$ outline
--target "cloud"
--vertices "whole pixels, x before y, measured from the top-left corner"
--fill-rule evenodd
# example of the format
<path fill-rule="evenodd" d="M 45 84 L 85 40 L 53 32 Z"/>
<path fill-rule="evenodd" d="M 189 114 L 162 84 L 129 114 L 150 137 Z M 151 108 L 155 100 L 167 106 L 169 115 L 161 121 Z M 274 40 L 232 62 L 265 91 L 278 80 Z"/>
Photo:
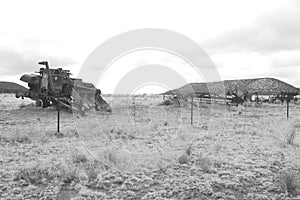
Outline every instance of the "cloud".
<path fill-rule="evenodd" d="M 276 68 L 269 73 L 268 76 L 274 77 L 279 79 L 290 84 L 291 84 L 296 87 L 300 87 L 299 74 L 299 70 L 297 74 L 297 70 L 300 68 L 300 64 L 299 66 L 289 67 L 289 69 L 280 68 Z"/>
<path fill-rule="evenodd" d="M 30 47 L 30 46 L 34 48 L 38 48 L 51 45 L 59 45 L 59 41 L 54 39 L 44 39 L 29 37 L 22 37 L 21 41 L 19 42 L 23 45 L 22 46 L 26 47 Z"/>
<path fill-rule="evenodd" d="M 26 72 L 33 72 L 39 68 L 37 63 L 42 60 L 46 60 L 50 62 L 50 66 L 66 66 L 70 65 L 75 64 L 75 61 L 69 58 L 59 57 L 50 56 L 41 54 L 42 53 L 35 52 L 31 52 L 25 51 L 21 52 L 6 48 L 7 49 L 0 48 L 0 76 L 5 76 L 18 74 Z"/>
<path fill-rule="evenodd" d="M 285 69 L 297 66 L 300 66 L 300 50 L 298 51 L 288 51 L 278 52 L 271 55 L 270 56 L 270 65 L 274 68 L 283 68 Z"/>
<path fill-rule="evenodd" d="M 283 7 L 279 10 L 263 15 L 258 18 L 251 24 L 235 30 L 230 31 L 209 40 L 204 43 L 208 50 L 219 52 L 239 51 L 246 52 L 252 52 L 269 53 L 286 50 L 287 51 L 300 50 L 300 28 L 299 24 L 300 20 L 300 3 L 296 1 L 291 1 L 292 3 L 287 6 Z"/>

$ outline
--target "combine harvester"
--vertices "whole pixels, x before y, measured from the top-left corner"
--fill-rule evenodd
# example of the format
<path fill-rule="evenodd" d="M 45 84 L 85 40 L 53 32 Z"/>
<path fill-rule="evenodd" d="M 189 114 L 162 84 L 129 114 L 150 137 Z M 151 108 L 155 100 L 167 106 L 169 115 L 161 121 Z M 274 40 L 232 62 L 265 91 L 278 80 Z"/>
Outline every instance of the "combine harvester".
<path fill-rule="evenodd" d="M 41 69 L 35 74 L 25 74 L 19 79 L 22 81 L 28 83 L 29 89 L 24 92 L 20 92 L 16 94 L 16 98 L 22 97 L 23 100 L 25 96 L 26 97 L 36 101 L 42 101 L 42 107 L 45 108 L 52 106 L 63 108 L 71 112 L 74 111 L 80 111 L 80 112 L 92 109 L 93 108 L 98 111 L 102 110 L 104 111 L 111 112 L 111 109 L 109 105 L 101 96 L 101 90 L 96 88 L 93 84 L 84 82 L 80 79 L 72 78 L 70 76 L 71 74 L 69 70 L 63 70 L 62 68 L 52 69 L 49 68 L 48 62 L 45 61 L 37 63 L 46 67 Z"/>

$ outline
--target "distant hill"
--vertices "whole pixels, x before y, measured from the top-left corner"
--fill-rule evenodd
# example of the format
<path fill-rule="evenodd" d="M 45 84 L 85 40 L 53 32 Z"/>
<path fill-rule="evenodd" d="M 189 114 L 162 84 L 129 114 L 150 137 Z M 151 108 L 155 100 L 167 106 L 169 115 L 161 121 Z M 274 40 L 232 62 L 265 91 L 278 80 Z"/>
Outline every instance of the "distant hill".
<path fill-rule="evenodd" d="M 0 93 L 15 93 L 25 91 L 28 89 L 16 83 L 10 82 L 0 81 Z"/>
<path fill-rule="evenodd" d="M 197 83 L 191 83 L 174 90 L 170 90 L 162 94 L 181 94 L 185 95 L 194 94 L 217 94 L 223 96 L 227 92 L 237 92 L 238 95 L 241 95 L 247 92 L 254 94 L 269 95 L 276 95 L 282 93 L 288 93 L 294 95 L 299 94 L 299 89 L 289 84 L 274 78 L 256 78 L 252 79 L 248 79 L 226 80 L 217 82 Z"/>

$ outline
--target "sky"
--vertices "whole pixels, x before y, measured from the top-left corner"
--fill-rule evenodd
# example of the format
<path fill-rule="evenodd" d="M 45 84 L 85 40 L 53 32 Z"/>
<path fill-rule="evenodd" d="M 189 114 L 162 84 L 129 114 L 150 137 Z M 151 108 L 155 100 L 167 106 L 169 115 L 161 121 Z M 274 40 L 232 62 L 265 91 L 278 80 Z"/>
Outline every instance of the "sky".
<path fill-rule="evenodd" d="M 274 77 L 300 88 L 300 1 L 280 0 L 251 0 L 247 1 L 233 0 L 224 1 L 220 0 L 203 1 L 199 0 L 182 1 L 170 0 L 160 1 L 156 0 L 148 1 L 135 0 L 121 1 L 114 0 L 108 1 L 18 1 L 0 1 L 0 81 L 12 81 L 24 85 L 19 79 L 22 74 L 31 73 L 40 69 L 36 62 L 47 59 L 52 67 L 62 67 L 71 70 L 74 77 L 78 76 L 78 72 L 88 56 L 100 45 L 111 38 L 119 34 L 136 29 L 149 28 L 167 29 L 184 35 L 194 41 L 203 48 L 215 65 L 222 80 L 231 79 L 266 77 Z M 95 84 L 105 93 L 113 93 L 119 82 L 131 69 L 146 66 L 154 66 L 161 65 L 170 67 L 183 76 L 187 82 L 195 82 L 204 81 L 203 77 L 196 76 L 190 65 L 174 55 L 164 52 L 152 50 L 141 50 L 121 57 L 113 63 L 103 78 Z M 136 87 L 134 91 L 154 93 L 173 88 L 153 83 L 153 84 Z M 179 82 L 171 87 L 179 87 L 183 82 Z"/>

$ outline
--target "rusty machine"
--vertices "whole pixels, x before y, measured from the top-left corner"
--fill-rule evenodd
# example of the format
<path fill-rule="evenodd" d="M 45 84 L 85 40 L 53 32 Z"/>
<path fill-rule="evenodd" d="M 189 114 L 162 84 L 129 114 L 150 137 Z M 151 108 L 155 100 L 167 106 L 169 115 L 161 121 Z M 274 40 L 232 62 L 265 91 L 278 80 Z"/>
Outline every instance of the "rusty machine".
<path fill-rule="evenodd" d="M 64 108 L 70 111 L 80 111 L 80 112 L 94 108 L 98 111 L 102 110 L 106 111 L 111 112 L 111 109 L 109 105 L 101 96 L 101 90 L 96 88 L 93 84 L 84 82 L 80 79 L 70 77 L 71 74 L 69 70 L 63 70 L 62 68 L 50 69 L 47 61 L 37 63 L 44 66 L 35 74 L 25 74 L 19 79 L 22 81 L 28 83 L 29 89 L 25 92 L 21 92 L 16 94 L 16 98 L 22 97 L 22 98 L 26 97 L 38 101 L 42 101 L 42 107 L 46 108 L 50 106 L 59 106 L 60 108 Z"/>

